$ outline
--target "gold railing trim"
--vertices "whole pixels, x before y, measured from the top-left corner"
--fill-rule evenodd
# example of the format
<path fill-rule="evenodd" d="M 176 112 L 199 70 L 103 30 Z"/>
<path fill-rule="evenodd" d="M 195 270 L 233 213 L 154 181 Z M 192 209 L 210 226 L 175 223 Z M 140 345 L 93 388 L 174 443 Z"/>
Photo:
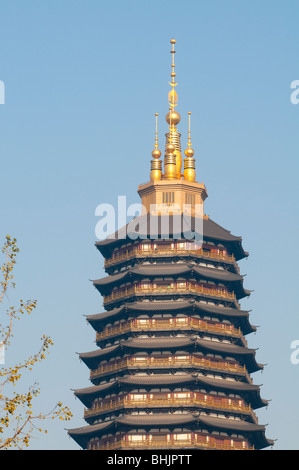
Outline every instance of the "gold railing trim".
<path fill-rule="evenodd" d="M 251 379 L 245 367 L 238 364 L 226 363 L 203 358 L 199 358 L 194 356 L 190 356 L 185 359 L 180 359 L 173 356 L 168 358 L 138 358 L 138 360 L 130 358 L 115 360 L 111 363 L 104 364 L 95 369 L 91 369 L 90 374 L 91 378 L 111 371 L 123 369 L 128 367 L 145 368 L 143 367 L 158 368 L 162 366 L 176 367 L 189 366 L 201 366 L 205 368 L 227 371 L 240 373 L 244 373 L 251 383 Z"/>
<path fill-rule="evenodd" d="M 139 294 L 158 293 L 182 293 L 193 292 L 208 295 L 212 297 L 217 297 L 229 299 L 236 301 L 236 297 L 234 293 L 222 291 L 220 290 L 207 288 L 200 285 L 194 285 L 190 284 L 183 287 L 173 286 L 151 286 L 147 287 L 134 285 L 130 287 L 117 290 L 108 295 L 103 295 L 104 303 L 106 303 L 116 299 L 120 299 L 135 293 Z"/>
<path fill-rule="evenodd" d="M 240 328 L 236 328 L 232 325 L 218 324 L 214 324 L 205 320 L 197 319 L 188 317 L 182 321 L 178 321 L 175 319 L 170 319 L 166 320 L 162 319 L 154 319 L 142 320 L 142 324 L 137 320 L 124 321 L 116 325 L 107 327 L 102 331 L 96 333 L 96 339 L 98 340 L 105 339 L 118 334 L 143 330 L 156 330 L 162 328 L 173 330 L 196 329 L 211 332 L 223 333 L 235 336 L 242 337 L 242 333 Z"/>
<path fill-rule="evenodd" d="M 135 248 L 129 249 L 123 252 L 115 253 L 109 258 L 105 259 L 105 267 L 109 267 L 118 262 L 124 260 L 133 258 L 135 256 L 145 257 L 148 256 L 155 256 L 168 255 L 172 256 L 176 254 L 181 255 L 191 254 L 200 257 L 218 260 L 228 261 L 234 263 L 235 259 L 234 255 L 214 253 L 210 251 L 201 249 L 196 250 L 180 249 L 176 248 L 172 249 L 164 249 L 160 247 L 157 249 L 142 250 L 141 248 Z"/>
<path fill-rule="evenodd" d="M 216 399 L 210 396 L 205 399 L 201 397 L 194 396 L 182 398 L 174 397 L 164 398 L 153 398 L 148 396 L 144 399 L 138 399 L 132 398 L 126 395 L 120 395 L 122 396 L 102 400 L 91 408 L 84 411 L 84 417 L 89 417 L 100 412 L 103 412 L 123 408 L 151 406 L 180 406 L 184 405 L 186 406 L 195 405 L 204 406 L 209 408 L 213 408 L 250 413 L 256 423 L 257 421 L 256 416 L 252 409 L 250 404 L 247 405 L 243 403 L 240 404 L 236 403 L 236 399 L 232 399 L 232 403 L 228 403 L 223 399 Z M 194 393 L 192 392 L 184 392 L 187 393 Z"/>

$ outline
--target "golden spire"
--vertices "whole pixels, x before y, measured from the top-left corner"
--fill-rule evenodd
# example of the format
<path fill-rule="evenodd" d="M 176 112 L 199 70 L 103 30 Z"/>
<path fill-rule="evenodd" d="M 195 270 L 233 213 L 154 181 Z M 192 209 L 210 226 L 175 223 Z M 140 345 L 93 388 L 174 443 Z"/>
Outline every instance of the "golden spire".
<path fill-rule="evenodd" d="M 170 91 L 168 88 L 168 103 L 166 119 L 168 126 L 166 137 L 163 171 L 162 170 L 163 159 L 161 158 L 161 152 L 158 145 L 158 113 L 155 114 L 156 125 L 154 143 L 154 148 L 151 154 L 151 162 L 150 181 L 138 186 L 138 193 L 141 198 L 141 202 L 144 213 L 156 215 L 173 214 L 187 214 L 196 217 L 201 216 L 204 202 L 207 196 L 207 192 L 204 183 L 198 183 L 195 179 L 195 159 L 193 158 L 194 152 L 191 141 L 191 112 L 188 112 L 189 129 L 186 133 L 186 139 L 187 143 L 184 158 L 184 169 L 181 171 L 182 163 L 181 145 L 180 140 L 181 135 L 177 130 L 177 126 L 181 119 L 180 114 L 176 111 L 177 107 L 176 79 L 174 54 L 176 41 L 172 38 L 171 43 L 171 55 L 172 53 Z"/>
<path fill-rule="evenodd" d="M 169 167 L 166 169 L 165 167 L 165 177 L 170 179 L 174 179 L 181 178 L 181 169 L 182 163 L 180 139 L 180 135 L 177 131 L 176 127 L 180 120 L 180 115 L 175 109 L 178 100 L 177 95 L 175 88 L 177 84 L 175 80 L 176 75 L 175 70 L 175 64 L 174 57 L 175 51 L 174 47 L 176 43 L 176 39 L 171 39 L 170 43 L 172 44 L 172 50 L 170 51 L 172 55 L 172 63 L 171 82 L 169 82 L 171 89 L 168 95 L 168 100 L 170 108 L 168 113 L 166 116 L 166 120 L 169 125 L 169 133 L 166 134 L 166 149 L 165 147 L 166 154 L 164 164 L 171 164 L 171 172 Z M 173 162 L 173 155 L 175 159 Z M 170 159 L 170 154 L 172 156 Z"/>
<path fill-rule="evenodd" d="M 153 160 L 151 160 L 151 168 L 150 177 L 151 181 L 154 181 L 161 180 L 162 176 L 162 163 L 159 159 L 161 155 L 161 151 L 158 148 L 158 129 L 157 125 L 158 117 L 158 113 L 155 113 L 156 120 L 155 139 L 155 147 L 152 153 Z"/>
<path fill-rule="evenodd" d="M 175 78 L 176 76 L 175 69 L 174 54 L 177 52 L 174 50 L 174 46 L 177 40 L 173 39 L 169 42 L 172 44 L 172 50 L 170 51 L 172 55 L 172 66 L 171 64 L 172 70 L 171 74 L 172 81 L 168 83 L 171 85 L 171 90 L 168 95 L 168 100 L 170 108 L 169 107 L 170 110 L 166 117 L 166 120 L 170 126 L 168 130 L 172 131 L 174 130 L 176 125 L 180 122 L 180 117 L 179 113 L 175 111 L 175 107 L 177 106 L 178 99 L 177 94 L 175 88 L 177 85 Z"/>
<path fill-rule="evenodd" d="M 177 95 L 175 90 L 175 86 L 177 86 L 177 82 L 176 84 L 175 80 L 176 75 L 175 71 L 175 67 L 174 54 L 177 52 L 174 50 L 174 46 L 177 40 L 173 39 L 169 42 L 172 44 L 172 50 L 170 51 L 172 55 L 172 66 L 171 64 L 172 70 L 171 75 L 172 79 L 171 83 L 169 82 L 170 86 L 171 84 L 172 89 L 169 93 L 168 100 L 169 98 L 169 105 L 171 106 L 171 110 L 174 110 L 177 105 Z"/>
<path fill-rule="evenodd" d="M 191 112 L 188 112 L 189 125 L 188 134 L 188 146 L 186 150 L 185 149 L 185 154 L 187 158 L 184 159 L 184 179 L 188 181 L 195 181 L 195 159 L 193 158 L 194 152 L 194 151 L 191 146 L 191 132 L 190 128 Z"/>

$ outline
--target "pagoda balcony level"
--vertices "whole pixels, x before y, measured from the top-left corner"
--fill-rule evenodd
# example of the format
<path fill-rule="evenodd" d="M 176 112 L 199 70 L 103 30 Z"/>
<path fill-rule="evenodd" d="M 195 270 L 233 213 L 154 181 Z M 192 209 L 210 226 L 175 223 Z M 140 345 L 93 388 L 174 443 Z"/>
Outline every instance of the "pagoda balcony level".
<path fill-rule="evenodd" d="M 213 416 L 206 413 L 191 413 L 187 411 L 183 413 L 158 412 L 150 414 L 142 413 L 127 414 L 120 416 L 115 416 L 110 419 L 82 427 L 69 430 L 69 434 L 84 448 L 89 449 L 93 448 L 104 449 L 108 442 L 113 446 L 122 439 L 130 443 L 130 449 L 139 448 L 142 441 L 144 448 L 148 444 L 154 440 L 157 448 L 166 449 L 174 447 L 172 443 L 177 443 L 183 447 L 194 442 L 204 442 L 206 448 L 213 448 L 213 442 L 224 445 L 229 444 L 232 448 L 235 442 L 239 442 L 243 448 L 248 448 L 249 442 L 251 447 L 261 449 L 273 444 L 273 440 L 268 440 L 265 435 L 265 426 L 232 417 L 227 418 L 223 415 Z"/>
<path fill-rule="evenodd" d="M 166 286 L 176 286 L 179 288 L 184 288 L 185 283 L 200 285 L 209 288 L 213 287 L 216 291 L 233 291 L 237 299 L 240 299 L 250 295 L 250 291 L 243 287 L 244 276 L 229 271 L 220 267 L 198 265 L 194 262 L 172 263 L 162 263 L 154 264 L 139 264 L 111 275 L 93 281 L 95 288 L 103 295 L 109 295 L 112 288 L 117 289 L 126 283 L 142 286 L 146 286 L 151 285 L 159 287 Z"/>
<path fill-rule="evenodd" d="M 142 375 L 129 373 L 129 374 L 117 377 L 108 382 L 104 382 L 100 384 L 74 390 L 74 394 L 84 405 L 86 409 L 90 409 L 97 404 L 103 403 L 105 400 L 109 400 L 126 395 L 130 393 L 130 397 L 136 398 L 136 393 L 142 393 L 143 399 L 148 396 L 157 398 L 174 396 L 179 397 L 179 395 L 172 395 L 179 392 L 174 389 L 188 390 L 188 393 L 201 393 L 208 398 L 211 397 L 216 400 L 226 400 L 227 404 L 241 405 L 248 406 L 253 410 L 268 406 L 269 401 L 261 398 L 260 393 L 260 386 L 240 380 L 231 380 L 231 377 L 223 378 L 212 378 L 207 374 L 186 373 L 174 374 L 170 371 L 167 373 L 153 373 Z M 158 391 L 153 392 L 153 389 L 157 387 L 157 378 L 159 382 L 159 387 L 165 389 L 164 392 Z"/>
<path fill-rule="evenodd" d="M 242 343 L 246 348 L 247 342 L 244 337 L 240 328 L 236 328 L 232 325 L 223 323 L 219 323 L 188 317 L 178 317 L 180 318 L 158 319 L 153 318 L 149 319 L 136 319 L 124 321 L 112 326 L 107 326 L 101 331 L 96 333 L 96 342 L 98 342 L 124 334 L 146 331 L 197 331 L 220 334 L 227 336 L 232 336 L 240 339 Z"/>
<path fill-rule="evenodd" d="M 212 298 L 223 299 L 233 304 L 237 307 L 240 307 L 235 294 L 236 293 L 227 291 L 225 288 L 211 288 L 205 287 L 199 283 L 192 283 L 188 282 L 183 285 L 176 284 L 164 285 L 155 285 L 151 284 L 143 285 L 139 285 L 135 284 L 128 287 L 116 289 L 108 295 L 103 295 L 104 303 L 105 306 L 113 302 L 124 299 L 129 297 L 154 295 L 156 296 L 163 295 L 161 296 L 178 295 L 187 295 L 194 294 L 198 296 L 208 297 Z"/>
<path fill-rule="evenodd" d="M 138 408 L 145 409 L 153 408 L 200 407 L 204 409 L 216 409 L 220 411 L 231 412 L 236 414 L 241 413 L 245 413 L 253 422 L 257 423 L 257 418 L 250 405 L 245 404 L 243 400 L 215 397 L 206 394 L 195 392 L 177 392 L 173 393 L 134 393 L 120 395 L 112 398 L 108 398 L 98 401 L 90 408 L 84 410 L 84 418 L 87 419 L 102 413 L 124 409 Z"/>
<path fill-rule="evenodd" d="M 216 360 L 203 358 L 191 355 L 187 355 L 185 356 L 171 356 L 164 358 L 153 357 L 149 358 L 145 357 L 128 357 L 121 359 L 113 360 L 100 365 L 96 368 L 90 370 L 90 379 L 93 380 L 104 375 L 118 373 L 121 371 L 132 370 L 140 370 L 144 371 L 149 370 L 157 370 L 174 369 L 189 369 L 197 371 L 199 368 L 207 371 L 211 370 L 244 377 L 249 383 L 253 382 L 245 366 L 240 364 L 227 361 Z"/>
<path fill-rule="evenodd" d="M 215 250 L 195 249 L 183 248 L 172 246 L 174 247 L 159 245 L 153 248 L 141 243 L 140 245 L 114 251 L 111 257 L 105 259 L 105 268 L 109 268 L 122 262 L 128 261 L 133 259 L 160 258 L 164 257 L 172 259 L 175 257 L 184 257 L 189 256 L 201 259 L 217 261 L 222 261 L 226 263 L 233 264 L 237 272 L 239 272 L 239 268 L 236 263 L 234 255 L 227 254 L 227 251 Z"/>
<path fill-rule="evenodd" d="M 182 315 L 189 317 L 195 315 L 202 317 L 207 316 L 211 320 L 216 317 L 221 325 L 227 320 L 232 325 L 234 324 L 236 328 L 240 327 L 244 336 L 256 331 L 256 327 L 250 324 L 249 319 L 249 312 L 245 310 L 241 310 L 237 308 L 231 308 L 219 305 L 215 303 L 199 302 L 191 298 L 186 298 L 186 300 L 181 300 L 174 303 L 173 299 L 153 302 L 141 302 L 143 301 L 124 302 L 119 307 L 110 309 L 100 313 L 86 316 L 86 320 L 96 332 L 104 330 L 105 326 L 117 322 L 121 322 L 140 315 L 146 315 L 152 318 L 157 314 L 162 315 L 173 315 L 173 321 L 177 315 Z"/>

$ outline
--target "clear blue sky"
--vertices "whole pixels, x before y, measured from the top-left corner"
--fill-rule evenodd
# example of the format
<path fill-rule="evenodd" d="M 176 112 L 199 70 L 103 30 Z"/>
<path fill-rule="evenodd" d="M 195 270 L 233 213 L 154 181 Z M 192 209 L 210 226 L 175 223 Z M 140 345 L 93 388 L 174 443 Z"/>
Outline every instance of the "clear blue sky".
<path fill-rule="evenodd" d="M 242 301 L 243 309 L 251 309 L 251 323 L 259 326 L 257 333 L 248 337 L 249 346 L 257 348 L 257 361 L 267 365 L 263 373 L 253 374 L 254 383 L 261 384 L 261 397 L 272 400 L 269 407 L 258 412 L 260 424 L 267 424 L 267 436 L 277 440 L 276 449 L 299 449 L 298 365 L 291 364 L 290 342 L 299 338 L 298 263 L 298 166 L 299 106 L 290 102 L 290 83 L 299 79 L 299 4 L 297 0 L 277 1 L 155 1 L 48 0 L 40 1 L 2 0 L 0 4 L 0 79 L 5 85 L 5 104 L 0 106 L 0 174 L 1 178 L 0 233 L 2 240 L 7 233 L 17 238 L 21 252 L 16 271 L 17 289 L 8 300 L 38 298 L 38 309 L 17 325 L 12 349 L 6 355 L 7 365 L 38 348 L 40 335 L 47 333 L 55 344 L 48 358 L 32 372 L 30 381 L 39 381 L 41 392 L 38 407 L 48 411 L 58 399 L 71 407 L 74 416 L 70 423 L 50 422 L 48 435 L 33 440 L 30 449 L 79 449 L 63 429 L 83 425 L 83 404 L 74 398 L 72 389 L 89 386 L 87 367 L 80 363 L 77 353 L 94 349 L 95 332 L 86 324 L 84 316 L 103 311 L 102 301 L 89 280 L 104 276 L 103 261 L 95 248 L 95 208 L 102 203 L 116 204 L 118 195 L 127 195 L 128 204 L 138 202 L 137 185 L 149 179 L 150 160 L 154 142 L 154 113 L 159 112 L 159 141 L 162 148 L 167 129 L 164 117 L 168 110 L 167 98 L 171 59 L 169 40 L 176 38 L 176 65 L 182 146 L 187 142 L 187 111 L 192 111 L 192 143 L 195 150 L 198 180 L 205 182 L 209 196 L 204 207 L 211 218 L 243 239 L 244 248 L 251 253 L 249 259 L 241 262 L 241 272 L 246 275 L 245 287 L 254 291 L 251 297 Z"/>

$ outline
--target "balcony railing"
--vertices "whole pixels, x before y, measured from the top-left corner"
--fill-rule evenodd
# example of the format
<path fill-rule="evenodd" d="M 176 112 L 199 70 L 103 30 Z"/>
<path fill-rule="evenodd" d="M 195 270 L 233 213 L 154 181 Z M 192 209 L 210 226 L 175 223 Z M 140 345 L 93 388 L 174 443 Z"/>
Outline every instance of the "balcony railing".
<path fill-rule="evenodd" d="M 97 376 L 111 372 L 118 371 L 128 368 L 147 369 L 172 368 L 188 367 L 193 368 L 201 367 L 202 368 L 212 370 L 219 370 L 233 373 L 244 374 L 250 383 L 252 382 L 245 366 L 240 365 L 237 363 L 231 363 L 227 361 L 220 361 L 188 355 L 189 356 L 180 357 L 172 356 L 165 358 L 152 357 L 148 358 L 137 357 L 133 358 L 128 357 L 123 359 L 115 360 L 102 364 L 98 368 L 90 370 L 90 377 L 91 379 Z"/>
<path fill-rule="evenodd" d="M 145 435 L 139 434 L 138 436 L 130 435 L 122 437 L 111 438 L 90 442 L 88 448 L 91 450 L 107 450 L 132 448 L 134 449 L 138 448 L 155 449 L 159 448 L 163 449 L 192 448 L 199 448 L 225 450 L 254 450 L 254 447 L 249 445 L 246 440 L 240 441 L 233 439 L 225 439 L 221 438 L 217 439 L 213 437 L 200 435 L 197 433 L 188 433 L 186 438 L 179 437 L 179 435 Z"/>
<path fill-rule="evenodd" d="M 141 320 L 137 319 L 128 321 L 124 321 L 114 326 L 108 326 L 102 331 L 96 333 L 96 339 L 99 340 L 106 339 L 123 333 L 140 331 L 159 330 L 196 330 L 205 331 L 213 333 L 221 333 L 234 336 L 243 339 L 243 336 L 240 328 L 236 329 L 233 325 L 211 322 L 194 318 L 187 317 L 185 318 L 175 318 L 166 320 L 164 319 L 147 319 Z M 244 345 L 246 342 L 244 338 Z"/>
<path fill-rule="evenodd" d="M 219 253 L 202 249 L 196 249 L 178 248 L 176 247 L 172 248 L 160 246 L 154 250 L 153 248 L 145 249 L 139 246 L 140 247 L 134 247 L 121 251 L 116 252 L 109 258 L 105 259 L 105 267 L 109 267 L 122 261 L 128 260 L 138 256 L 143 258 L 148 256 L 153 257 L 165 256 L 184 255 L 189 255 L 196 256 L 200 258 L 225 261 L 231 263 L 235 263 L 235 257 L 226 253 L 220 252 Z"/>
<path fill-rule="evenodd" d="M 141 397 L 131 394 L 105 399 L 98 402 L 91 408 L 84 411 L 84 417 L 87 418 L 100 413 L 108 411 L 115 410 L 122 408 L 154 407 L 199 406 L 210 408 L 250 413 L 254 421 L 257 422 L 257 418 L 252 410 L 251 406 L 246 404 L 240 400 L 223 398 L 217 398 L 195 392 L 184 392 L 185 397 L 178 396 L 174 393 L 170 393 L 165 397 L 165 393 L 162 395 L 158 393 L 150 394 L 139 394 Z"/>
<path fill-rule="evenodd" d="M 199 284 L 194 284 L 188 283 L 183 286 L 172 284 L 174 285 L 142 285 L 144 286 L 137 285 L 133 285 L 129 287 L 115 290 L 110 295 L 104 295 L 104 304 L 114 300 L 120 299 L 136 294 L 149 294 L 172 293 L 186 293 L 190 292 L 215 297 L 226 299 L 236 302 L 236 297 L 233 292 L 229 292 L 224 289 L 207 288 Z"/>

